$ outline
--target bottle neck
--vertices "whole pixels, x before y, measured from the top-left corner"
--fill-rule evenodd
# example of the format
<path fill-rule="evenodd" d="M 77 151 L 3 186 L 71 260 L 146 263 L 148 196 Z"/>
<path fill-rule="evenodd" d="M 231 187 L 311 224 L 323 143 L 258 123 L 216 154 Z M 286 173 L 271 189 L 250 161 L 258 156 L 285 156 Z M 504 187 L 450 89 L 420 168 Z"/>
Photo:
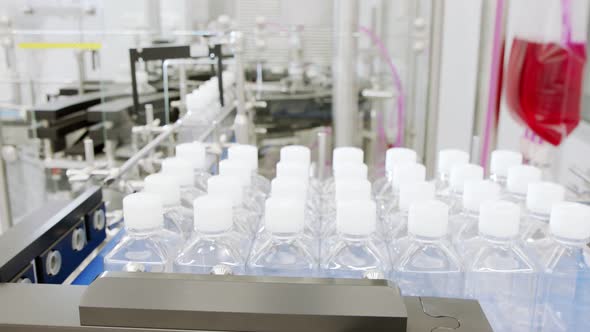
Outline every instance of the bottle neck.
<path fill-rule="evenodd" d="M 565 247 L 574 248 L 585 248 L 589 242 L 590 240 L 590 239 L 581 239 L 583 240 L 575 239 L 570 239 L 562 237 L 557 236 L 554 234 L 550 234 L 549 236 L 552 240 L 561 245 Z"/>
<path fill-rule="evenodd" d="M 508 177 L 493 173 L 490 176 L 490 180 L 494 182 L 499 184 L 501 187 L 505 187 L 507 180 L 507 178 Z"/>
<path fill-rule="evenodd" d="M 411 233 L 408 233 L 409 236 L 413 241 L 425 244 L 429 244 L 439 242 L 444 239 L 444 236 L 440 237 L 431 237 L 423 236 Z"/>
<path fill-rule="evenodd" d="M 288 243 L 293 241 L 298 238 L 298 237 L 300 233 L 298 232 L 273 232 L 271 234 L 273 242 L 278 243 Z"/>
<path fill-rule="evenodd" d="M 513 192 L 508 191 L 507 194 L 511 199 L 512 200 L 518 202 L 524 202 L 526 199 L 526 194 L 524 194 Z"/>
<path fill-rule="evenodd" d="M 339 232 L 341 239 L 348 243 L 355 244 L 363 243 L 367 241 L 370 237 L 370 235 L 368 234 L 364 235 L 350 234 Z"/>
<path fill-rule="evenodd" d="M 461 212 L 461 214 L 467 217 L 474 218 L 478 218 L 479 216 L 479 211 L 476 211 L 465 208 L 463 208 Z"/>
<path fill-rule="evenodd" d="M 488 234 L 486 234 L 479 232 L 479 236 L 487 242 L 494 245 L 503 246 L 508 246 L 512 244 L 518 239 L 518 235 L 511 237 L 500 237 L 492 236 Z"/>
<path fill-rule="evenodd" d="M 535 221 L 542 222 L 548 224 L 550 220 L 550 214 L 535 212 L 527 209 L 528 217 L 529 218 Z"/>
<path fill-rule="evenodd" d="M 223 236 L 227 234 L 231 231 L 231 228 L 227 228 L 229 229 L 212 231 L 197 230 L 199 229 L 196 230 L 198 234 L 204 237 L 211 238 L 217 238 Z"/>
<path fill-rule="evenodd" d="M 448 183 L 449 182 L 450 174 L 446 172 L 442 171 L 437 171 L 437 180 L 440 182 L 444 183 Z"/>
<path fill-rule="evenodd" d="M 163 225 L 159 225 L 161 226 L 155 226 L 155 227 L 136 229 L 138 228 L 132 228 L 125 226 L 125 230 L 128 235 L 132 237 L 136 237 L 140 238 L 149 236 L 155 234 L 159 232 L 163 229 Z"/>

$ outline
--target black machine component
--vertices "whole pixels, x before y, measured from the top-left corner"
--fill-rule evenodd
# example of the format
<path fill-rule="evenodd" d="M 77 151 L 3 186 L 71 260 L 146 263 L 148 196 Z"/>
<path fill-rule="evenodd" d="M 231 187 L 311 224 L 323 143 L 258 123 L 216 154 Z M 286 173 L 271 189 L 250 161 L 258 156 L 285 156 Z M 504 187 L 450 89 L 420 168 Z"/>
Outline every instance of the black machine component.
<path fill-rule="evenodd" d="M 158 60 L 162 61 L 169 59 L 190 58 L 190 45 L 178 45 L 176 46 L 162 46 L 133 49 L 129 49 L 130 64 L 131 72 L 132 95 L 133 105 L 133 113 L 139 113 L 140 109 L 139 93 L 138 93 L 136 73 L 136 64 L 141 58 L 144 62 Z"/>
<path fill-rule="evenodd" d="M 88 286 L 68 286 L 52 287 L 45 285 L 5 284 L 0 286 L 0 330 L 8 332 L 25 331 L 39 332 L 61 330 L 78 331 L 207 331 L 292 332 L 298 331 L 323 332 L 377 331 L 398 332 L 428 332 L 438 330 L 462 332 L 492 332 L 491 328 L 477 301 L 442 298 L 416 297 L 403 297 L 395 286 L 383 280 L 288 278 L 146 273 L 107 273 Z"/>
<path fill-rule="evenodd" d="M 0 236 L 0 282 L 19 282 L 62 283 L 74 270 L 106 237 L 106 220 L 101 188 L 96 186 L 88 189 L 73 200 L 68 202 L 51 202 L 35 212 Z"/>

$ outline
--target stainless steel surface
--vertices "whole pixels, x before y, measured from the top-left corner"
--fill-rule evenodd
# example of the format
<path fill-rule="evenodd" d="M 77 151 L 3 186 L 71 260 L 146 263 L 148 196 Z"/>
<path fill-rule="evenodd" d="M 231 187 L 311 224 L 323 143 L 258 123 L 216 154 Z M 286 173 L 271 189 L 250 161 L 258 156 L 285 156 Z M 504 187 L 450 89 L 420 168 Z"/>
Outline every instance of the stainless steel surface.
<path fill-rule="evenodd" d="M 439 108 L 439 99 L 440 77 L 442 57 L 442 52 L 443 42 L 442 38 L 444 18 L 444 12 L 445 0 L 432 1 L 432 24 L 430 29 L 431 41 L 429 71 L 428 100 L 428 108 L 426 118 L 426 125 L 425 132 L 426 136 L 423 149 L 424 153 L 423 158 L 423 163 L 430 172 L 427 176 L 429 177 L 433 176 L 432 171 L 435 167 L 436 160 L 437 146 L 436 142 L 437 136 L 437 128 Z"/>
<path fill-rule="evenodd" d="M 318 148 L 318 161 L 317 170 L 318 168 L 317 175 L 319 180 L 322 181 L 326 179 L 326 172 L 327 154 L 328 150 L 327 141 L 327 136 L 326 132 L 318 132 L 317 136 Z"/>
<path fill-rule="evenodd" d="M 358 92 L 356 78 L 357 49 L 357 35 L 359 4 L 357 0 L 342 1 L 338 0 L 333 0 L 334 12 L 334 43 L 332 72 L 333 78 L 332 113 L 334 140 L 334 147 L 345 146 L 356 146 L 360 145 L 358 113 Z"/>

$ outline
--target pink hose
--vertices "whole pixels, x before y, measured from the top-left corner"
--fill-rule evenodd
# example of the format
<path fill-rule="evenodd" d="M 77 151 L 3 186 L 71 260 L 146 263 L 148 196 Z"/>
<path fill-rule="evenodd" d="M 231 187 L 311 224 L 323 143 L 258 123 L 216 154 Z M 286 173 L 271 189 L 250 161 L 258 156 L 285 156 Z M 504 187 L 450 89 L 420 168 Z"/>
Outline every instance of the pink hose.
<path fill-rule="evenodd" d="M 363 32 L 370 38 L 373 45 L 377 47 L 380 55 L 389 68 L 392 77 L 393 83 L 398 93 L 397 104 L 397 115 L 398 125 L 397 138 L 393 146 L 403 146 L 404 144 L 405 109 L 405 100 L 403 86 L 397 69 L 393 63 L 392 59 L 383 42 L 371 29 L 363 26 L 359 26 L 359 31 Z M 378 129 L 378 135 L 380 140 L 385 141 L 385 134 L 384 127 L 382 124 Z M 380 112 L 379 119 L 380 125 L 383 122 L 382 115 Z"/>

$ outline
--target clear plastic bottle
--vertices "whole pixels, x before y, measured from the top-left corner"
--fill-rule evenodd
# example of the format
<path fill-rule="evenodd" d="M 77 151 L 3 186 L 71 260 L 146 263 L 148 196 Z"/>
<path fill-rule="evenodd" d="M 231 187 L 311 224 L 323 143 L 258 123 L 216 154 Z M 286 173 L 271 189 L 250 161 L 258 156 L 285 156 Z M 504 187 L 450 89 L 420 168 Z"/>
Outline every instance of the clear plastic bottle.
<path fill-rule="evenodd" d="M 258 228 L 261 217 L 261 211 L 257 210 L 258 207 L 251 201 L 246 200 L 244 196 L 244 191 L 239 189 L 242 185 L 242 181 L 238 178 L 234 176 L 224 175 L 217 175 L 209 178 L 208 183 L 208 195 L 227 197 L 232 200 L 233 222 L 237 231 L 251 238 L 253 238 Z"/>
<path fill-rule="evenodd" d="M 467 164 L 469 161 L 469 154 L 464 151 L 456 149 L 444 149 L 439 151 L 437 163 L 437 169 L 436 184 L 437 196 L 443 196 L 448 195 L 448 191 L 450 190 L 450 184 L 449 182 L 452 168 L 457 165 L 463 164 Z"/>
<path fill-rule="evenodd" d="M 386 246 L 376 235 L 377 225 L 376 204 L 370 200 L 346 201 L 338 202 L 337 209 L 337 234 L 322 243 L 321 258 L 321 264 L 322 274 L 328 277 L 349 278 L 364 278 L 367 273 L 377 272 L 386 276 L 390 273 L 391 265 Z"/>
<path fill-rule="evenodd" d="M 343 165 L 358 164 L 362 164 L 364 159 L 364 154 L 363 150 L 355 147 L 338 147 L 333 150 L 332 163 L 332 177 L 325 180 L 322 186 L 322 195 L 329 197 L 333 196 L 334 191 L 334 187 L 335 175 L 337 173 L 337 169 Z"/>
<path fill-rule="evenodd" d="M 565 200 L 565 188 L 559 184 L 548 182 L 537 182 L 529 184 L 526 199 L 526 211 L 523 219 L 522 230 L 522 235 L 525 242 L 530 243 L 545 238 L 548 234 L 551 209 L 556 204 Z"/>
<path fill-rule="evenodd" d="M 226 176 L 231 176 L 240 179 L 243 195 L 243 204 L 247 206 L 262 215 L 264 208 L 264 202 L 267 196 L 268 195 L 252 184 L 251 170 L 245 162 L 241 162 L 237 160 L 232 160 L 226 159 L 219 162 L 219 175 Z"/>
<path fill-rule="evenodd" d="M 506 190 L 504 194 L 504 199 L 518 204 L 521 209 L 525 209 L 526 196 L 529 184 L 541 181 L 542 171 L 537 167 L 526 165 L 518 165 L 510 168 L 508 171 Z"/>
<path fill-rule="evenodd" d="M 104 267 L 106 271 L 149 272 L 171 272 L 173 261 L 182 245 L 182 237 L 176 233 L 164 229 L 164 223 L 162 203 L 159 196 L 147 193 L 137 193 L 126 196 L 123 200 L 124 225 L 126 234 L 120 241 L 104 258 Z"/>
<path fill-rule="evenodd" d="M 160 196 L 163 205 L 164 219 L 164 228 L 177 233 L 182 236 L 183 240 L 187 240 L 191 235 L 193 228 L 193 211 L 187 208 L 181 204 L 180 191 L 180 185 L 176 177 L 159 173 L 147 176 L 144 181 L 144 188 L 145 192 L 154 194 Z"/>
<path fill-rule="evenodd" d="M 451 170 L 449 191 L 437 198 L 448 205 L 450 209 L 450 215 L 453 215 L 457 213 L 461 210 L 462 196 L 463 196 L 464 188 L 466 182 L 483 180 L 484 171 L 481 166 L 473 164 L 462 164 L 456 165 Z"/>
<path fill-rule="evenodd" d="M 280 161 L 284 164 L 302 164 L 306 166 L 308 173 L 309 178 L 308 183 L 309 190 L 311 195 L 318 198 L 321 193 L 321 183 L 317 179 L 312 176 L 311 167 L 311 152 L 309 148 L 305 146 L 299 145 L 289 145 L 281 148 L 280 153 Z"/>
<path fill-rule="evenodd" d="M 448 233 L 448 217 L 449 207 L 441 201 L 431 200 L 415 203 L 410 206 L 408 221 L 408 235 L 392 246 L 391 255 L 393 262 L 393 272 L 391 278 L 396 281 L 404 295 L 414 296 L 461 297 L 463 293 L 463 268 L 459 256 L 452 247 Z"/>
<path fill-rule="evenodd" d="M 508 150 L 496 150 L 491 153 L 490 172 L 490 180 L 491 180 L 499 184 L 502 190 L 506 189 L 506 184 L 508 173 L 508 169 L 514 166 L 521 165 L 523 161 L 523 157 L 520 153 Z"/>
<path fill-rule="evenodd" d="M 312 277 L 317 275 L 318 263 L 312 249 L 308 246 L 304 233 L 304 202 L 299 200 L 276 198 L 272 197 L 266 200 L 265 217 L 265 233 L 256 238 L 247 266 L 248 274 L 269 276 Z"/>
<path fill-rule="evenodd" d="M 406 183 L 401 186 L 400 190 L 399 209 L 393 213 L 386 216 L 382 219 L 385 235 L 390 241 L 394 241 L 407 235 L 408 217 L 408 212 L 411 205 L 423 201 L 429 201 L 435 199 L 435 186 L 433 182 L 420 181 L 422 182 L 410 183 Z"/>
<path fill-rule="evenodd" d="M 207 162 L 206 147 L 202 143 L 196 142 L 178 144 L 175 149 L 176 153 L 176 157 L 189 162 L 193 168 L 195 181 L 194 186 L 201 191 L 205 192 L 207 188 L 207 181 L 211 174 L 207 170 Z"/>
<path fill-rule="evenodd" d="M 590 321 L 587 316 L 590 311 L 590 249 L 587 245 L 590 240 L 590 207 L 577 203 L 563 202 L 555 204 L 552 210 L 548 236 L 534 243 L 533 246 L 539 257 L 544 270 L 544 285 L 539 302 L 539 314 L 544 331 L 590 331 Z"/>
<path fill-rule="evenodd" d="M 194 203 L 194 234 L 175 259 L 173 268 L 174 272 L 202 274 L 211 274 L 214 268 L 223 266 L 233 274 L 239 275 L 245 273 L 245 265 L 250 246 L 250 239 L 240 234 L 234 230 L 234 223 L 231 199 L 226 196 L 205 195 L 196 199 Z"/>
<path fill-rule="evenodd" d="M 399 201 L 400 189 L 402 185 L 422 182 L 426 180 L 426 169 L 423 164 L 413 163 L 403 163 L 395 166 L 392 168 L 394 169 L 391 183 L 393 192 L 394 193 L 390 200 L 377 201 L 378 205 L 378 215 L 380 219 L 386 218 L 399 210 Z"/>
<path fill-rule="evenodd" d="M 479 301 L 486 315 L 495 331 L 531 331 L 534 325 L 535 303 L 539 265 L 533 253 L 524 245 L 519 236 L 520 209 L 517 204 L 506 201 L 489 201 L 482 203 L 480 208 L 479 229 L 479 236 L 465 243 L 464 260 L 466 271 L 466 295 Z"/>
<path fill-rule="evenodd" d="M 320 210 L 322 202 L 322 198 L 318 189 L 319 187 L 312 189 L 311 186 L 312 180 L 309 176 L 309 168 L 305 163 L 279 161 L 276 165 L 276 178 L 288 178 L 295 179 L 305 186 L 307 191 L 307 200 L 306 204 L 307 208 L 316 212 Z"/>
<path fill-rule="evenodd" d="M 487 180 L 480 181 L 472 181 L 465 184 L 462 200 L 462 209 L 460 213 L 452 216 L 449 220 L 449 227 L 453 242 L 458 252 L 463 252 L 465 242 L 479 235 L 478 226 L 480 211 L 480 207 L 483 202 L 490 201 L 495 201 L 500 199 L 500 187 L 497 183 Z"/>
<path fill-rule="evenodd" d="M 277 177 L 271 181 L 271 197 L 301 200 L 305 202 L 305 231 L 310 237 L 319 238 L 321 229 L 321 218 L 320 216 L 308 197 L 308 190 L 304 183 L 295 177 L 282 176 L 284 177 Z"/>
<path fill-rule="evenodd" d="M 249 168 L 251 175 L 251 183 L 256 192 L 260 192 L 266 196 L 270 193 L 270 181 L 265 177 L 258 173 L 258 147 L 251 145 L 244 145 L 240 144 L 238 145 L 234 145 L 228 148 L 228 159 L 242 163 Z"/>
<path fill-rule="evenodd" d="M 389 203 L 386 202 L 393 202 L 397 200 L 396 193 L 393 189 L 393 182 L 394 167 L 398 165 L 417 162 L 417 155 L 414 150 L 406 148 L 397 147 L 395 148 L 391 148 L 386 151 L 385 166 L 385 176 L 378 179 L 373 183 L 373 195 L 375 198 L 378 208 L 385 206 Z"/>
<path fill-rule="evenodd" d="M 177 177 L 181 187 L 181 201 L 184 206 L 191 209 L 194 199 L 205 194 L 206 192 L 195 187 L 194 173 L 191 164 L 184 160 L 175 157 L 173 158 L 167 158 L 162 161 L 161 173 L 172 176 Z"/>
<path fill-rule="evenodd" d="M 346 179 L 338 179 L 335 183 L 335 192 L 334 197 L 330 200 L 326 200 L 323 208 L 323 212 L 321 216 L 321 233 L 322 238 L 327 238 L 336 235 L 337 231 L 337 205 L 344 202 L 370 200 L 371 198 L 371 185 L 369 181 L 365 179 L 360 179 L 354 178 Z M 378 231 L 382 231 L 382 226 L 378 226 Z"/>

